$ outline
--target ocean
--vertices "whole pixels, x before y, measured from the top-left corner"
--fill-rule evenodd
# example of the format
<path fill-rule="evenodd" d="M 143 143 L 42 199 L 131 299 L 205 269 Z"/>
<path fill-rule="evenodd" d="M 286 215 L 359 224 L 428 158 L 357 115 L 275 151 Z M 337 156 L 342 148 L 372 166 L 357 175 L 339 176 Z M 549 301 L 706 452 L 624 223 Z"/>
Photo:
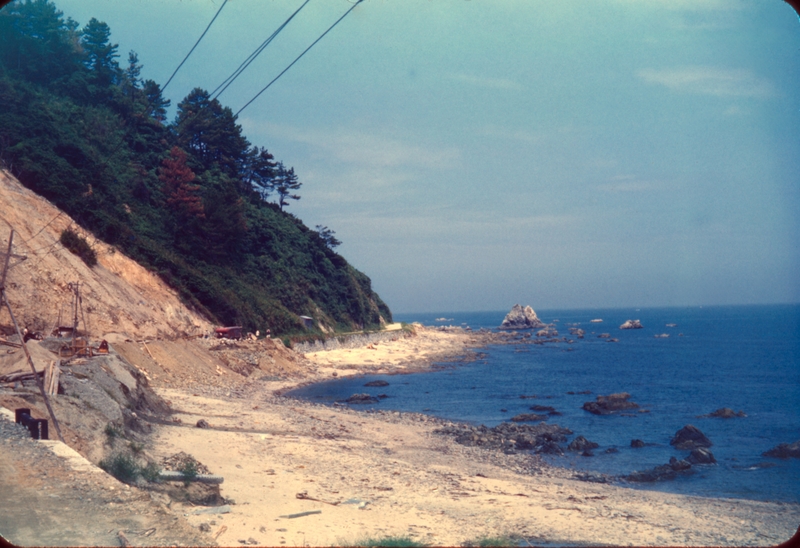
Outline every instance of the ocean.
<path fill-rule="evenodd" d="M 674 449 L 668 442 L 687 423 L 698 427 L 712 442 L 717 465 L 694 466 L 691 473 L 675 480 L 652 483 L 623 483 L 629 487 L 695 495 L 800 503 L 800 459 L 785 460 L 761 456 L 765 450 L 800 439 L 800 305 L 570 310 L 537 310 L 538 317 L 575 342 L 496 345 L 485 348 L 477 361 L 445 365 L 434 371 L 404 375 L 376 375 L 334 380 L 297 389 L 288 396 L 330 404 L 356 393 L 387 394 L 379 403 L 353 407 L 418 412 L 456 421 L 493 426 L 527 411 L 535 404 L 554 407 L 560 414 L 547 420 L 568 428 L 599 445 L 591 458 L 565 451 L 566 456 L 546 456 L 549 463 L 564 467 L 619 476 L 667 463 L 670 457 L 685 458 L 689 452 Z M 395 321 L 494 329 L 500 325 L 507 311 L 471 313 L 395 314 Z M 582 410 L 582 405 L 600 395 L 625 392 L 648 413 L 600 416 Z M 700 417 L 722 407 L 744 412 L 747 416 L 727 419 Z M 619 330 L 619 326 L 628 319 L 640 319 L 643 329 Z M 567 328 L 574 325 L 586 331 L 584 340 L 571 336 Z M 378 388 L 363 387 L 365 383 L 382 378 L 390 385 Z M 631 448 L 631 439 L 643 439 L 645 447 Z M 597 336 L 608 332 L 618 343 Z"/>

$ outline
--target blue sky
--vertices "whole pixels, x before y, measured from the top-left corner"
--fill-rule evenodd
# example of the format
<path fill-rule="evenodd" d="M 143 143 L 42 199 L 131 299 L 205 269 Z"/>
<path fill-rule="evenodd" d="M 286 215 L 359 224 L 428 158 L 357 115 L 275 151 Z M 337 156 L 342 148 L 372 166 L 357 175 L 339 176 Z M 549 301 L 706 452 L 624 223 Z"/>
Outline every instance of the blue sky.
<path fill-rule="evenodd" d="M 302 199 L 288 208 L 310 226 L 327 225 L 343 243 L 337 250 L 373 280 L 373 286 L 395 312 L 504 310 L 519 302 L 538 308 L 631 307 L 800 302 L 800 168 L 800 21 L 784 1 L 717 0 L 366 0 L 238 118 L 250 142 L 267 148 L 300 176 Z M 59 0 L 55 5 L 83 25 L 93 16 L 109 24 L 123 63 L 133 48 L 144 65 L 143 76 L 164 83 L 219 8 L 221 0 Z M 195 86 L 214 90 L 303 0 L 229 0 L 206 37 L 165 91 L 175 105 Z M 352 5 L 348 0 L 313 0 L 220 99 L 236 111 Z"/>

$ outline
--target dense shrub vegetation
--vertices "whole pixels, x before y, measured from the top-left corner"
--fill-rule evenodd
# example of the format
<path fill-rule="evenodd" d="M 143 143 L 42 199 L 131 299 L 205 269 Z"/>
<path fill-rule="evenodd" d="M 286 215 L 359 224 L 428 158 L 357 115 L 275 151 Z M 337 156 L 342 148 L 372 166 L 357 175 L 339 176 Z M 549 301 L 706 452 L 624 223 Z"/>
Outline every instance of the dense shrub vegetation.
<path fill-rule="evenodd" d="M 97 263 L 96 253 L 85 239 L 69 228 L 62 231 L 60 238 L 61 244 L 70 251 L 81 258 L 89 267 L 94 267 Z"/>
<path fill-rule="evenodd" d="M 141 65 L 135 52 L 129 52 L 126 68 L 119 65 L 117 46 L 110 41 L 110 28 L 93 18 L 83 28 L 62 14 L 49 0 L 20 0 L 0 8 L 0 162 L 25 185 L 60 206 L 82 226 L 157 273 L 182 296 L 186 303 L 224 325 L 242 325 L 249 330 L 270 328 L 275 334 L 289 334 L 303 330 L 299 315 L 311 316 L 322 324 L 340 330 L 369 327 L 392 319 L 389 309 L 372 290 L 369 278 L 352 267 L 333 250 L 339 243 L 327 227 L 309 228 L 286 210 L 301 184 L 294 170 L 275 160 L 267 149 L 249 144 L 231 111 L 198 87 L 177 105 L 176 119 L 167 122 L 166 101 L 157 82 L 140 79 Z"/>

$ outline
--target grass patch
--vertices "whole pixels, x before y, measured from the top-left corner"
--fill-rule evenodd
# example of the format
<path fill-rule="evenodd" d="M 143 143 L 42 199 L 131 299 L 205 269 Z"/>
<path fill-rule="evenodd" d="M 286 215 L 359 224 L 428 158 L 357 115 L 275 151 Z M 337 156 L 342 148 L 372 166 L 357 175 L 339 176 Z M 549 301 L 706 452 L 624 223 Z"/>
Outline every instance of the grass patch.
<path fill-rule="evenodd" d="M 99 467 L 123 483 L 131 484 L 135 483 L 137 479 L 142 478 L 149 482 L 158 482 L 161 469 L 155 462 L 148 462 L 143 468 L 138 462 L 133 454 L 126 452 L 120 452 L 114 454 L 109 457 L 104 459 L 99 462 Z"/>
<path fill-rule="evenodd" d="M 197 464 L 194 459 L 185 459 L 182 464 L 178 471 L 182 473 L 184 477 L 184 485 L 187 486 L 198 476 Z"/>
<path fill-rule="evenodd" d="M 118 453 L 100 461 L 99 466 L 105 471 L 124 483 L 134 483 L 140 474 L 140 468 L 132 455 L 125 453 Z"/>
<path fill-rule="evenodd" d="M 125 438 L 124 431 L 118 426 L 110 422 L 105 426 L 104 432 L 108 437 L 109 439 L 120 438 Z"/>

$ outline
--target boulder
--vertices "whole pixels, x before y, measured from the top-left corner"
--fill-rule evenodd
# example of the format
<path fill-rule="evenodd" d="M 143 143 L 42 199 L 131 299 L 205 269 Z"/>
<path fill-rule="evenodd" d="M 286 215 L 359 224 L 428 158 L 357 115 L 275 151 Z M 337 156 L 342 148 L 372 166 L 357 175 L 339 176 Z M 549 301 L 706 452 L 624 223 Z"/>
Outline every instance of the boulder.
<path fill-rule="evenodd" d="M 595 402 L 585 402 L 581 408 L 591 413 L 599 415 L 607 415 L 623 410 L 639 408 L 639 404 L 629 401 L 630 394 L 624 393 L 617 393 L 606 396 L 601 395 L 597 397 Z"/>
<path fill-rule="evenodd" d="M 800 458 L 800 440 L 790 444 L 782 443 L 775 447 L 761 454 L 767 457 L 783 458 L 781 459 L 792 458 Z"/>
<path fill-rule="evenodd" d="M 376 381 L 371 381 L 364 384 L 365 387 L 382 387 L 389 386 L 388 382 L 384 380 L 374 380 Z"/>
<path fill-rule="evenodd" d="M 625 321 L 621 326 L 620 324 L 620 329 L 639 329 L 643 328 L 643 326 L 640 321 L 641 320 L 636 319 L 638 320 L 629 320 Z"/>
<path fill-rule="evenodd" d="M 523 413 L 515 416 L 510 419 L 513 422 L 526 422 L 543 421 L 549 418 L 547 415 L 543 415 L 530 413 Z"/>
<path fill-rule="evenodd" d="M 599 444 L 592 442 L 588 440 L 583 436 L 579 435 L 567 446 L 568 450 L 578 452 L 585 452 L 595 448 L 599 447 Z"/>
<path fill-rule="evenodd" d="M 677 472 L 687 470 L 691 468 L 691 463 L 683 459 L 679 460 L 674 456 L 670 458 L 669 464 L 671 468 Z"/>
<path fill-rule="evenodd" d="M 692 449 L 691 453 L 686 459 L 689 463 L 694 464 L 714 464 L 717 462 L 713 454 L 708 449 L 704 448 L 696 448 Z"/>
<path fill-rule="evenodd" d="M 746 417 L 747 415 L 742 411 L 735 412 L 731 409 L 726 407 L 718 409 L 706 415 L 700 416 L 703 418 L 722 418 L 726 419 L 740 417 Z"/>
<path fill-rule="evenodd" d="M 645 446 L 645 442 L 643 440 L 637 439 L 632 439 L 630 445 L 633 448 L 640 448 Z"/>
<path fill-rule="evenodd" d="M 538 317 L 533 309 L 529 306 L 523 307 L 516 303 L 504 319 L 500 327 L 502 329 L 521 329 L 542 328 L 546 326 Z"/>
<path fill-rule="evenodd" d="M 344 399 L 344 403 L 355 404 L 365 404 L 376 403 L 380 400 L 370 395 L 365 393 L 359 394 L 354 394 L 345 400 Z"/>
<path fill-rule="evenodd" d="M 692 425 L 686 425 L 677 432 L 670 442 L 670 444 L 681 450 L 690 450 L 696 448 L 700 448 L 709 447 L 713 445 L 712 443 L 699 429 Z"/>

